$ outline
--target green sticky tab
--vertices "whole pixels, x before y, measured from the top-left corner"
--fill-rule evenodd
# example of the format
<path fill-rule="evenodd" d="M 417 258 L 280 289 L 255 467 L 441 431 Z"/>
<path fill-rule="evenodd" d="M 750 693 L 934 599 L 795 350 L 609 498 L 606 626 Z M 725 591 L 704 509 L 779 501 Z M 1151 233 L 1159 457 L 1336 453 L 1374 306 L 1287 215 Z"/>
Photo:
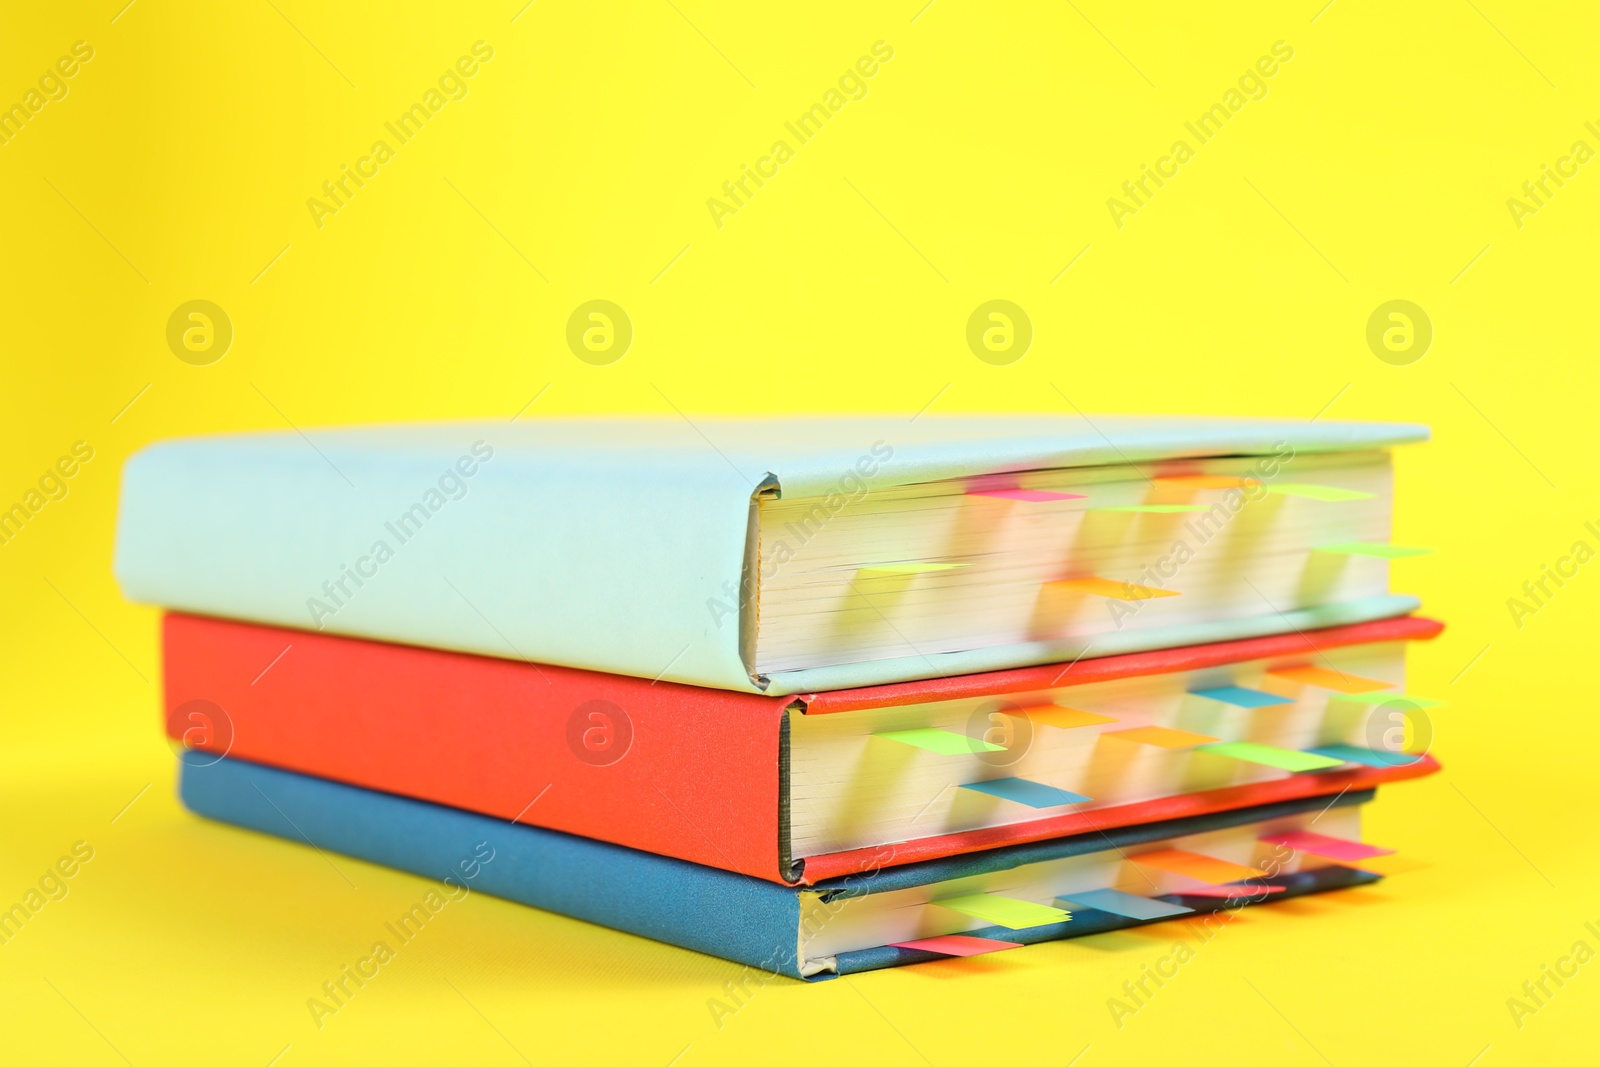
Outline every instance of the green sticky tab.
<path fill-rule="evenodd" d="M 922 728 L 878 733 L 875 736 L 943 755 L 970 755 L 986 751 L 1005 751 L 1003 746 L 951 731 L 935 728 Z"/>
<path fill-rule="evenodd" d="M 1132 512 L 1141 513 L 1168 514 L 1190 512 L 1204 512 L 1212 510 L 1206 506 L 1189 504 L 1147 504 L 1143 505 L 1110 506 L 1087 509 L 1095 511 Z"/>
<path fill-rule="evenodd" d="M 1319 546 L 1315 551 L 1332 554 L 1355 555 L 1389 559 L 1407 558 L 1432 554 L 1434 550 L 1429 548 L 1367 542 L 1346 542 L 1332 545 Z"/>
<path fill-rule="evenodd" d="M 1331 699 L 1350 701 L 1370 706 L 1379 707 L 1394 705 L 1402 709 L 1420 709 L 1442 707 L 1446 705 L 1446 701 L 1400 693 L 1379 691 L 1363 693 L 1339 693 Z"/>
<path fill-rule="evenodd" d="M 982 893 L 934 901 L 935 905 L 978 919 L 1011 929 L 1024 929 L 1069 921 L 1073 918 L 1068 911 L 1027 901 Z"/>
<path fill-rule="evenodd" d="M 959 569 L 968 565 L 960 563 L 905 562 L 860 567 L 856 572 L 857 576 L 868 577 L 894 575 L 907 575 Z"/>
<path fill-rule="evenodd" d="M 1374 494 L 1345 489 L 1337 487 L 1300 483 L 1289 483 L 1270 486 L 1269 492 L 1281 495 L 1300 497 L 1328 502 L 1348 501 L 1372 498 Z"/>
<path fill-rule="evenodd" d="M 1294 772 L 1318 770 L 1341 766 L 1344 761 L 1326 756 L 1252 742 L 1236 741 L 1203 746 L 1195 750 Z"/>

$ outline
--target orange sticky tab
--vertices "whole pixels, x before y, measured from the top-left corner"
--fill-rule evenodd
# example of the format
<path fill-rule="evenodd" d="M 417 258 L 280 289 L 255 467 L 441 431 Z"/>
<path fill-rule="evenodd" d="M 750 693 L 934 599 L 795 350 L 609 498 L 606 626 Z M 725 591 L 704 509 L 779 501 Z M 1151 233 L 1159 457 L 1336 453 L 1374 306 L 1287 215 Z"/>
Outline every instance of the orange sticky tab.
<path fill-rule="evenodd" d="M 1126 601 L 1139 601 L 1157 597 L 1178 596 L 1178 592 L 1098 577 L 1087 577 L 1052 581 L 1044 583 L 1048 587 L 1065 589 L 1075 592 L 1106 597 Z"/>
<path fill-rule="evenodd" d="M 1104 732 L 1102 736 L 1168 749 L 1183 749 L 1218 741 L 1218 738 L 1193 732 L 1157 726 L 1145 726 L 1123 730 Z"/>
<path fill-rule="evenodd" d="M 1348 694 L 1363 693 L 1395 688 L 1397 684 L 1314 666 L 1296 666 L 1270 669 L 1267 673 L 1272 676 L 1313 686 Z"/>
<path fill-rule="evenodd" d="M 1026 715 L 1032 722 L 1062 729 L 1070 729 L 1119 721 L 1115 718 L 1053 704 L 1033 706 L 1008 710 L 1002 713 L 1013 716 Z"/>
<path fill-rule="evenodd" d="M 1133 862 L 1214 885 L 1219 885 L 1254 877 L 1266 877 L 1265 871 L 1203 855 L 1178 849 L 1166 849 L 1130 856 Z"/>
<path fill-rule="evenodd" d="M 1199 474 L 1158 477 L 1153 480 L 1159 484 L 1167 484 L 1189 488 L 1213 489 L 1247 488 L 1250 484 L 1250 480 L 1240 477 Z"/>

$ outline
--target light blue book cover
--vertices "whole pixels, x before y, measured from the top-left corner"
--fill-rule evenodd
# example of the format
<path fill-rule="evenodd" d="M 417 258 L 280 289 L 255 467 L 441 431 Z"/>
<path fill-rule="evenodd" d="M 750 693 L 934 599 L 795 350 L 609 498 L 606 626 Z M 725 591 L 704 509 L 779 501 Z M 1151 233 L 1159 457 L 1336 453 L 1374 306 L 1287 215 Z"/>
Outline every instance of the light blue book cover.
<path fill-rule="evenodd" d="M 1366 423 L 1133 417 L 926 417 L 747 419 L 559 419 L 251 433 L 173 440 L 145 448 L 126 463 L 116 546 L 115 573 L 129 598 L 188 612 L 774 695 L 880 684 L 1075 659 L 1089 643 L 1070 635 L 977 648 L 765 671 L 753 657 L 756 508 L 765 499 L 837 498 L 929 482 L 1064 468 L 1131 466 L 1180 458 L 1363 452 L 1427 438 L 1423 426 Z M 1094 640 L 1093 656 L 1364 621 L 1414 610 L 1414 598 L 1382 594 L 1344 602 L 1193 625 L 1123 630 Z"/>

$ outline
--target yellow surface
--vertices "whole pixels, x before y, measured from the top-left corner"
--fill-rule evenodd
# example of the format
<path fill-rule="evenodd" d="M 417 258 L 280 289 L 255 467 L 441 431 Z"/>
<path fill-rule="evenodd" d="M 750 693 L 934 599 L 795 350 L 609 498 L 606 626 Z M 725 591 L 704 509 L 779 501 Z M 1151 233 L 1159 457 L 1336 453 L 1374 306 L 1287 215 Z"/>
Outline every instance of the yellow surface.
<path fill-rule="evenodd" d="M 1600 950 L 1594 831 L 1596 564 L 1587 563 L 1519 626 L 1506 602 L 1583 539 L 1597 548 L 1594 286 L 1600 163 L 1561 162 L 1578 139 L 1600 149 L 1595 13 L 1588 5 L 1464 2 L 1198 5 L 823 2 L 764 17 L 762 5 L 656 0 L 619 4 L 384 4 L 102 2 L 11 6 L 0 42 L 0 100 L 19 101 L 81 39 L 94 54 L 0 151 L 4 379 L 0 503 L 19 501 L 80 440 L 94 456 L 0 553 L 6 663 L 0 725 L 0 902 L 18 900 L 80 840 L 94 855 L 0 952 L 7 1062 L 242 1064 L 516 1062 L 747 1063 L 778 1056 L 897 1063 L 1067 1062 L 1500 1064 L 1592 1061 L 1600 964 L 1588 963 L 1518 1028 L 1506 1001 L 1583 941 Z M 319 1031 L 305 1003 L 428 889 L 423 880 L 341 860 L 354 889 L 315 851 L 205 824 L 180 812 L 158 719 L 156 612 L 122 602 L 109 572 L 119 465 L 133 448 L 168 435 L 237 428 L 566 412 L 924 410 L 1237 413 L 1426 420 L 1437 439 L 1400 455 L 1396 540 L 1441 550 L 1393 569 L 1452 628 L 1416 654 L 1412 690 L 1451 699 L 1431 720 L 1446 774 L 1390 791 L 1372 813 L 1372 838 L 1432 864 L 1380 887 L 1248 911 L 1202 946 L 1174 955 L 1175 925 L 810 986 L 772 983 L 717 1026 L 708 1007 L 738 966 L 478 896 L 454 904 Z M 393 158 L 360 164 L 397 118 L 481 39 L 494 54 Z M 1254 99 L 1179 165 L 1169 146 L 1280 40 L 1294 48 Z M 777 164 L 770 145 L 880 40 L 894 51 L 821 131 Z M 1368 317 L 1393 299 L 1424 307 L 1434 329 L 1423 359 L 1368 349 Z M 179 318 L 201 350 L 180 361 L 166 340 L 173 311 L 197 299 L 223 308 L 234 333 L 225 357 L 208 365 L 204 322 Z M 1118 228 L 1106 203 L 1145 163 L 1177 173 Z M 318 228 L 306 203 L 347 163 L 376 174 Z M 718 228 L 706 204 L 745 164 L 777 172 Z M 1118 1028 L 1106 1001 L 1157 964 L 1177 973 Z M 600 319 L 567 324 L 592 299 L 626 309 L 632 345 L 612 362 Z M 1576 174 L 1531 213 L 1506 205 L 1547 163 Z M 972 311 L 994 299 L 1023 307 L 1029 324 L 980 317 L 968 340 Z"/>

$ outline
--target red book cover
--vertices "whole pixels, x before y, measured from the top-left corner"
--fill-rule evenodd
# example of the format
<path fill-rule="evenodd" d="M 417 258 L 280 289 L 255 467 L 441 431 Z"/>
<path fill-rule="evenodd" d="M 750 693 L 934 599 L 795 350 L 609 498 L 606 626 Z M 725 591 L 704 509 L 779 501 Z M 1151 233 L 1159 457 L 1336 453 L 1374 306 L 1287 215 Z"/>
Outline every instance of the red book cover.
<path fill-rule="evenodd" d="M 772 697 L 173 613 L 163 623 L 166 731 L 189 747 L 550 828 L 775 881 L 809 883 L 844 874 L 1087 831 L 1355 789 L 1430 773 L 1439 766 L 1429 756 L 1403 767 L 1341 770 L 1045 817 L 1032 821 L 820 856 L 790 857 L 785 826 L 787 718 L 1018 692 L 1300 654 L 1351 644 L 1432 638 L 1442 628 L 1436 621 L 1407 617 L 1298 634 L 1244 640 L 1080 661 L 1063 672 L 1060 664 L 794 697 Z"/>

